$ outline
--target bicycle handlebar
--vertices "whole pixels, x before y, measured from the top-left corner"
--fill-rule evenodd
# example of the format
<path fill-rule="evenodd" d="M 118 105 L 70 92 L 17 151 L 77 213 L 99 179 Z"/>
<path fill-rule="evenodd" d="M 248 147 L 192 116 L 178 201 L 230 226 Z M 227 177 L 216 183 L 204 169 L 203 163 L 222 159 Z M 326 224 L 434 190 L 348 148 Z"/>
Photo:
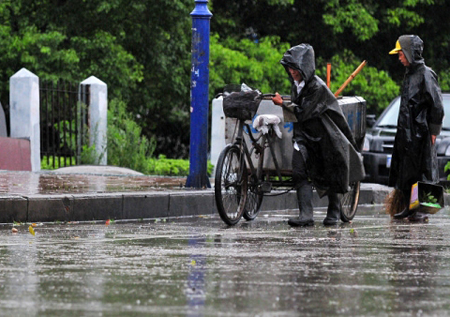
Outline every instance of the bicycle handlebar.
<path fill-rule="evenodd" d="M 276 94 L 270 93 L 266 93 L 268 94 L 263 94 L 261 95 L 263 100 L 272 100 L 272 98 L 276 96 Z M 284 101 L 285 100 L 290 100 L 291 96 L 289 95 L 281 95 Z"/>
<path fill-rule="evenodd" d="M 262 94 L 262 99 L 267 99 L 265 100 L 271 99 L 277 95 L 275 94 L 269 93 L 271 94 Z"/>

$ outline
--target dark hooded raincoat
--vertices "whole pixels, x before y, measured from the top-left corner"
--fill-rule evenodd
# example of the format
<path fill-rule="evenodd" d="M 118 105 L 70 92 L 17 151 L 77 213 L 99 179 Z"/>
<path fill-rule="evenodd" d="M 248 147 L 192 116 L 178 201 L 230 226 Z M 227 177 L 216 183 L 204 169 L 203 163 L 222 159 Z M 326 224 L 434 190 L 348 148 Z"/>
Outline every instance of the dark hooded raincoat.
<path fill-rule="evenodd" d="M 406 70 L 401 92 L 401 101 L 396 135 L 390 170 L 389 185 L 401 190 L 409 197 L 412 185 L 418 181 L 437 183 L 439 179 L 435 146 L 431 142 L 431 135 L 439 135 L 444 114 L 441 91 L 437 80 L 437 76 L 433 70 L 426 66 L 422 57 L 423 41 L 417 35 L 406 35 L 399 38 L 400 45 L 410 65 Z"/>
<path fill-rule="evenodd" d="M 293 83 L 293 79 L 289 73 L 288 68 L 296 69 L 300 72 L 305 84 L 299 95 L 295 84 L 292 85 L 291 98 L 293 111 L 298 121 L 294 123 L 293 141 L 297 143 L 304 158 L 308 169 L 308 175 L 321 196 L 330 192 L 341 193 L 348 192 L 349 182 L 358 181 L 364 178 L 364 170 L 360 156 L 356 149 L 356 145 L 353 136 L 336 98 L 326 85 L 315 73 L 315 60 L 313 47 L 308 44 L 301 44 L 288 50 L 284 55 L 281 62 Z"/>

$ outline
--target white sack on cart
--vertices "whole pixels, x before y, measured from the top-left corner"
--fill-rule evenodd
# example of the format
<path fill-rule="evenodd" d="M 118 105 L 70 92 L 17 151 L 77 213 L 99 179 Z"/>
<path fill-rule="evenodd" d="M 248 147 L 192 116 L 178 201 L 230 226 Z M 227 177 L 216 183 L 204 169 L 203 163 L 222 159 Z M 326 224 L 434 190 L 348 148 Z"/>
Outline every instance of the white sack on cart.
<path fill-rule="evenodd" d="M 282 134 L 278 125 L 281 121 L 281 120 L 278 116 L 269 114 L 265 114 L 263 115 L 258 115 L 253 122 L 253 127 L 258 131 L 262 132 L 263 134 L 267 134 L 269 129 L 268 128 L 269 125 L 273 125 L 273 128 L 278 138 L 282 139 Z"/>

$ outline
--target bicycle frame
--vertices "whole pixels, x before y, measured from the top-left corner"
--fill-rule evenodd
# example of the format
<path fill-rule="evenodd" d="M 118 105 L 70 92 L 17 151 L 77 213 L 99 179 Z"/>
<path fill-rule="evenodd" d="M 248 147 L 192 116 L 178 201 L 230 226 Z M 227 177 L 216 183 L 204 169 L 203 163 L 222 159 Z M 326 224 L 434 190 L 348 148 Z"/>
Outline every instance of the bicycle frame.
<path fill-rule="evenodd" d="M 261 186 L 265 183 L 265 188 L 270 187 L 262 192 L 269 192 L 273 185 L 276 187 L 280 186 L 293 187 L 293 183 L 290 181 L 284 181 L 281 172 L 275 153 L 273 146 L 273 141 L 270 135 L 272 131 L 272 128 L 268 134 L 260 134 L 256 139 L 250 131 L 250 126 L 243 120 L 238 120 L 238 129 L 234 144 L 238 146 L 243 152 L 251 176 L 258 185 Z M 264 182 L 264 166 L 265 148 L 269 148 L 275 168 L 275 172 L 278 179 Z M 244 137 L 244 126 L 249 131 L 248 135 L 252 145 L 250 151 Z M 259 155 L 256 168 L 251 158 L 252 154 Z"/>

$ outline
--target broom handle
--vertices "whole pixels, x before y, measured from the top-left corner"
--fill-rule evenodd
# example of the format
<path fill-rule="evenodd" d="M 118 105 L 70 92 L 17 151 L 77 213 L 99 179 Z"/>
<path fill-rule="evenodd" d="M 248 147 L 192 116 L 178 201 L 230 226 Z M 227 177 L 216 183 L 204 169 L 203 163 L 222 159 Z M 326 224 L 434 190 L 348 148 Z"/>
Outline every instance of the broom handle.
<path fill-rule="evenodd" d="M 331 63 L 327 63 L 327 83 L 326 83 L 328 88 L 330 88 L 331 71 Z"/>
<path fill-rule="evenodd" d="M 364 60 L 357 68 L 349 77 L 344 83 L 335 93 L 335 97 L 338 97 L 339 95 L 344 89 L 354 78 L 362 69 L 366 64 L 367 62 Z"/>

